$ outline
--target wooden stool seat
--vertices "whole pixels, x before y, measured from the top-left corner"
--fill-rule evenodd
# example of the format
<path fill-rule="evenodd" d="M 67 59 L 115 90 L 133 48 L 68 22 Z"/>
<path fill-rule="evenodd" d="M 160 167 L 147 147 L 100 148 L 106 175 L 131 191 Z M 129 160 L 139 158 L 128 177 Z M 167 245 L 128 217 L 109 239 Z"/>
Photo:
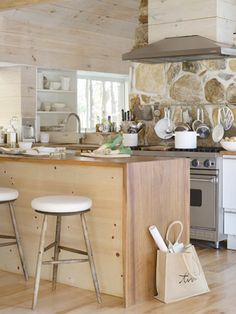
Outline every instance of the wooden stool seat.
<path fill-rule="evenodd" d="M 0 234 L 0 239 L 3 239 L 3 242 L 0 243 L 0 247 L 10 246 L 13 245 L 17 245 L 17 247 L 22 267 L 25 279 L 28 280 L 28 274 L 22 246 L 19 232 L 15 215 L 14 206 L 14 201 L 18 198 L 19 194 L 17 190 L 15 189 L 10 188 L 0 187 L 0 204 L 8 203 L 11 219 L 11 220 L 14 232 L 14 235 L 12 235 Z M 6 242 L 7 239 L 11 241 Z"/>
<path fill-rule="evenodd" d="M 82 196 L 59 195 L 58 195 L 54 195 L 56 196 L 46 196 L 33 199 L 31 206 L 37 211 L 50 214 L 50 213 L 55 214 L 68 214 L 77 213 L 82 211 L 86 211 L 90 209 L 92 205 L 92 200 L 86 197 Z"/>
<path fill-rule="evenodd" d="M 7 202 L 12 201 L 17 199 L 19 195 L 18 191 L 15 189 L 10 188 L 0 187 L 0 202 Z"/>
<path fill-rule="evenodd" d="M 93 280 L 94 286 L 96 293 L 97 301 L 101 304 L 101 299 L 99 287 L 93 256 L 92 250 L 88 234 L 87 226 L 85 218 L 85 213 L 91 209 L 92 203 L 92 199 L 82 196 L 60 195 L 54 195 L 52 196 L 46 196 L 33 199 L 31 203 L 32 207 L 38 212 L 44 215 L 43 220 L 39 249 L 36 268 L 33 302 L 32 305 L 32 309 L 35 309 L 37 302 L 40 282 L 41 266 L 51 264 L 53 265 L 52 288 L 56 288 L 58 265 L 68 263 L 66 264 L 89 262 Z M 76 215 L 76 213 L 80 215 L 83 233 L 86 247 L 86 251 L 75 248 L 71 248 L 61 245 L 61 220 L 63 216 Z M 55 215 L 57 218 L 55 236 L 55 241 L 45 247 L 45 238 L 47 227 L 47 215 Z M 67 259 L 59 260 L 59 254 L 61 250 L 63 250 L 79 254 L 85 256 L 85 258 L 73 259 Z M 54 248 L 54 255 L 53 260 L 43 261 L 43 253 L 52 248 Z"/>

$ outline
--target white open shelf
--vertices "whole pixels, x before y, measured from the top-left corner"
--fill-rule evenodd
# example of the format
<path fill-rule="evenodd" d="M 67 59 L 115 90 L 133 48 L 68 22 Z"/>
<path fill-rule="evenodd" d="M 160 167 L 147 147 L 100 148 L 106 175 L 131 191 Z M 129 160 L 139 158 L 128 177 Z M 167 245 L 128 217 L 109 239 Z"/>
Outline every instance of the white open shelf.
<path fill-rule="evenodd" d="M 37 92 L 56 93 L 76 93 L 76 91 L 70 90 L 59 90 L 45 89 L 37 89 Z"/>

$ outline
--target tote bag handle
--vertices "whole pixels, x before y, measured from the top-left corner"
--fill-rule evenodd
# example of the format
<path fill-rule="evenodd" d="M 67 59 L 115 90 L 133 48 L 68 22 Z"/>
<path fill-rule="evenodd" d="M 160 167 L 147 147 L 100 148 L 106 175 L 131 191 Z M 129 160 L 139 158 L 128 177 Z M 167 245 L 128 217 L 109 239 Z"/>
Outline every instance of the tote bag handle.
<path fill-rule="evenodd" d="M 183 225 L 181 221 L 175 221 L 171 223 L 168 227 L 166 235 L 166 241 L 167 241 L 169 245 L 173 246 L 174 244 L 173 245 L 169 239 L 169 235 L 174 225 L 180 225 L 180 230 L 178 235 L 175 241 L 175 243 L 179 243 L 178 242 L 182 234 L 183 230 Z"/>
<path fill-rule="evenodd" d="M 198 279 L 200 277 L 201 273 L 201 268 L 200 268 L 198 260 L 195 258 L 193 252 L 184 252 L 183 254 L 182 252 L 183 260 L 187 269 L 189 273 L 194 279 Z M 190 269 L 194 269 L 194 267 L 197 270 L 196 273 L 192 273 L 194 272 Z M 186 258 L 186 257 L 189 253 L 190 254 L 191 258 Z M 191 266 L 189 265 L 191 262 Z M 194 266 L 195 264 L 195 267 Z"/>

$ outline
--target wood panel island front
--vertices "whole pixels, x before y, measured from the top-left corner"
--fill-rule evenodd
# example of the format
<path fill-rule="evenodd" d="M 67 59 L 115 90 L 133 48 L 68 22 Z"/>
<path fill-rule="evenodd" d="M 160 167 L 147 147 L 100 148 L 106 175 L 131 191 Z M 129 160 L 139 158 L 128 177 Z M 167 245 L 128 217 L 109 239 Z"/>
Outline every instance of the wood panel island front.
<path fill-rule="evenodd" d="M 87 214 L 87 220 L 101 292 L 123 298 L 125 307 L 152 298 L 155 294 L 155 269 L 156 247 L 148 231 L 150 225 L 155 224 L 164 237 L 168 224 L 175 220 L 181 220 L 184 225 L 182 240 L 189 243 L 189 165 L 186 159 L 165 159 L 150 157 L 139 157 L 103 159 L 97 158 L 74 157 L 63 159 L 55 159 L 0 155 L 0 186 L 16 188 L 19 192 L 19 198 L 15 203 L 17 219 L 30 275 L 34 276 L 42 216 L 33 211 L 31 207 L 31 200 L 36 197 L 57 194 L 68 194 L 89 196 L 93 201 L 92 211 Z M 83 263 L 79 265 L 63 265 L 59 267 L 58 281 L 67 284 L 93 290 L 93 286 L 88 263 Z M 80 228 L 79 216 L 73 216 L 62 219 L 62 245 L 84 249 L 83 237 Z M 17 254 L 16 247 L 1 247 L 0 254 L 0 269 L 13 272 L 21 272 L 19 260 Z M 1 233 L 12 233 L 6 205 L 1 205 L 1 212 L 0 227 Z M 54 237 L 55 223 L 55 217 L 50 217 L 46 242 L 50 243 Z M 42 278 L 51 279 L 51 267 L 44 266 L 42 270 Z M 62 257 L 73 257 L 73 253 L 67 252 L 61 252 Z M 45 258 L 51 258 L 53 253 L 49 251 L 45 253 Z"/>

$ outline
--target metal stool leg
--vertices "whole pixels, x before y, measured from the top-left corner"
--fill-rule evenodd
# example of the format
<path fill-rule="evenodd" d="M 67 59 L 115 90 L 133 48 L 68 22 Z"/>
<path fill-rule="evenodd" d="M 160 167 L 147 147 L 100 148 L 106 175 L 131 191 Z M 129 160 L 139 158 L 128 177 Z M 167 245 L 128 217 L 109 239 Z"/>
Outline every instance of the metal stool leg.
<path fill-rule="evenodd" d="M 45 237 L 47 226 L 47 215 L 44 215 L 43 220 L 41 235 L 40 240 L 38 256 L 37 260 L 36 273 L 35 278 L 34 291 L 32 307 L 33 311 L 35 308 L 37 303 L 39 287 L 41 270 L 43 255 L 44 251 L 44 247 Z"/>
<path fill-rule="evenodd" d="M 59 257 L 59 253 L 60 251 L 59 247 L 60 243 L 61 223 L 61 216 L 57 216 L 56 228 L 55 237 L 54 257 L 54 261 L 57 261 Z M 52 289 L 55 290 L 56 288 L 57 276 L 58 268 L 58 264 L 53 264 L 53 274 L 52 285 Z"/>
<path fill-rule="evenodd" d="M 15 215 L 13 202 L 9 202 L 9 209 L 11 217 L 13 227 L 15 235 L 17 246 L 21 263 L 25 279 L 26 280 L 30 279 L 29 278 L 28 275 L 27 268 L 25 260 L 21 243 L 21 241 L 18 229 Z"/>
<path fill-rule="evenodd" d="M 88 231 L 86 221 L 84 214 L 85 213 L 82 213 L 80 214 L 82 226 L 84 237 L 88 255 L 89 262 L 91 270 L 94 286 L 95 287 L 96 295 L 98 303 L 100 303 L 102 302 L 100 294 L 99 285 L 96 272 L 93 256 L 92 250 L 88 234 Z"/>

